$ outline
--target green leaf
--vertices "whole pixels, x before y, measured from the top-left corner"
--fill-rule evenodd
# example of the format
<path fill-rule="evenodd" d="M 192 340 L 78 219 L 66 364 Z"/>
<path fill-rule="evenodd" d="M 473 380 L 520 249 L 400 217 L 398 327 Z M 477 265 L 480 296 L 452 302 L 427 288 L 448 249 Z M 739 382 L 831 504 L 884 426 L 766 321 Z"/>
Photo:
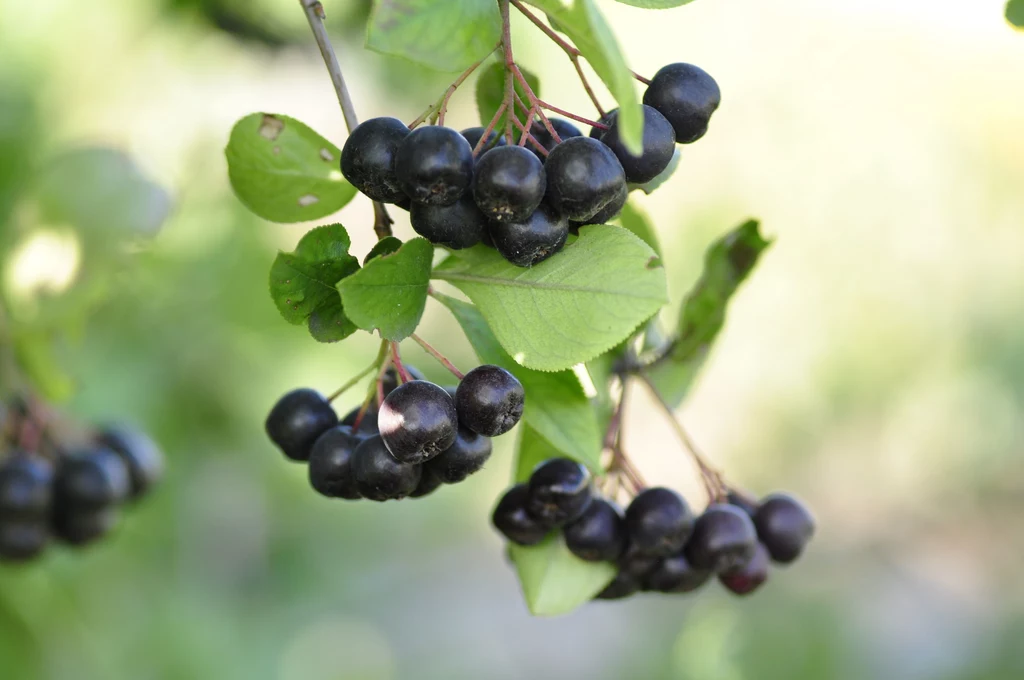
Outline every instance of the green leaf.
<path fill-rule="evenodd" d="M 582 231 L 580 237 L 557 255 L 530 268 L 521 268 L 508 263 L 494 250 L 481 246 L 456 252 L 435 269 L 434 278 L 448 281 L 463 291 L 477 306 L 502 346 L 519 365 L 544 371 L 558 371 L 592 359 L 628 337 L 638 326 L 657 312 L 667 299 L 665 272 L 657 256 L 646 243 L 624 229 L 605 225 L 593 225 Z"/>
<path fill-rule="evenodd" d="M 396 252 L 402 246 L 402 241 L 394 236 L 389 236 L 382 239 L 378 240 L 368 253 L 364 259 L 364 265 L 368 262 L 376 257 Z"/>
<path fill-rule="evenodd" d="M 666 9 L 678 7 L 692 2 L 694 0 L 615 0 L 620 3 L 645 9 Z"/>
<path fill-rule="evenodd" d="M 1012 25 L 1018 28 L 1024 28 L 1024 0 L 1009 0 L 1006 7 L 1005 14 L 1007 21 Z"/>
<path fill-rule="evenodd" d="M 596 415 L 575 374 L 570 370 L 553 373 L 546 373 L 525 368 L 517 364 L 502 348 L 479 311 L 474 306 L 451 297 L 435 293 L 436 299 L 447 307 L 459 323 L 481 361 L 500 366 L 513 373 L 523 385 L 526 395 L 523 425 L 543 441 L 554 456 L 566 456 L 576 459 L 596 471 L 601 469 L 601 436 Z"/>
<path fill-rule="evenodd" d="M 230 182 L 237 196 L 247 208 L 260 217 L 275 222 L 290 223 L 314 220 L 333 214 L 349 203 L 356 193 L 356 189 L 344 179 L 340 171 L 340 150 L 306 125 L 295 119 L 279 114 L 254 113 L 238 121 L 233 128 L 225 151 Z"/>
<path fill-rule="evenodd" d="M 405 243 L 393 253 L 380 255 L 367 262 L 363 269 L 343 281 L 339 287 L 345 312 L 358 327 L 371 332 L 377 329 L 384 340 L 399 341 L 414 333 L 423 313 L 429 284 L 433 247 L 426 239 L 416 238 Z"/>
<path fill-rule="evenodd" d="M 527 0 L 533 5 L 544 11 L 555 28 L 568 36 L 587 60 L 615 98 L 619 106 L 618 120 L 624 145 L 633 154 L 640 155 L 642 151 L 643 116 L 634 85 L 634 79 L 613 33 L 597 6 L 595 0 L 575 0 L 570 8 L 565 7 L 560 0 Z"/>
<path fill-rule="evenodd" d="M 681 156 L 680 150 L 677 146 L 667 167 L 649 182 L 642 184 L 629 184 L 629 190 L 641 190 L 647 195 L 649 195 L 662 186 L 675 172 L 680 164 Z"/>
<path fill-rule="evenodd" d="M 292 253 L 279 253 L 270 270 L 270 292 L 277 308 L 286 321 L 296 325 L 307 323 L 313 337 L 322 342 L 332 342 L 343 339 L 358 330 L 343 311 L 337 283 L 359 269 L 358 260 L 349 254 L 350 239 L 344 227 L 339 224 L 316 227 L 305 235 Z"/>
<path fill-rule="evenodd" d="M 648 375 L 665 398 L 674 406 L 681 404 L 725 321 L 728 303 L 739 286 L 749 275 L 763 252 L 772 243 L 760 234 L 758 221 L 751 220 L 733 230 L 712 244 L 706 253 L 703 273 L 684 301 L 676 336 L 667 355 L 648 370 Z"/>
<path fill-rule="evenodd" d="M 611 582 L 618 569 L 611 562 L 588 562 L 577 557 L 568 550 L 559 532 L 553 532 L 539 545 L 528 547 L 510 544 L 508 553 L 515 565 L 526 603 L 531 613 L 536 616 L 555 616 L 565 614 L 588 602 Z"/>
<path fill-rule="evenodd" d="M 623 208 L 618 219 L 619 223 L 625 228 L 647 243 L 660 257 L 662 253 L 658 238 L 646 212 L 632 201 L 628 201 Z"/>
<path fill-rule="evenodd" d="M 481 72 L 476 84 L 476 101 L 479 117 L 482 125 L 486 125 L 493 117 L 495 113 L 502 103 L 504 98 L 505 78 L 506 70 L 502 61 L 492 64 Z M 524 69 L 521 69 L 527 82 L 536 95 L 540 96 L 540 82 L 536 75 Z M 504 134 L 507 112 L 500 118 L 494 129 L 500 134 Z M 526 102 L 526 95 L 520 83 L 516 82 L 515 89 L 521 98 Z M 526 113 L 518 109 L 516 115 L 518 120 L 525 125 Z"/>
<path fill-rule="evenodd" d="M 155 235 L 170 214 L 172 203 L 170 196 L 162 188 L 145 177 L 130 157 L 114 149 L 90 148 L 70 151 L 53 158 L 41 172 L 36 185 L 41 220 L 53 224 L 66 223 L 77 228 L 86 239 L 93 238 L 105 247 L 109 247 L 109 239 Z"/>
<path fill-rule="evenodd" d="M 378 52 L 399 56 L 441 71 L 459 71 L 484 58 L 494 49 L 501 32 L 501 20 L 497 2 L 489 0 L 375 0 L 367 31 L 367 47 Z"/>

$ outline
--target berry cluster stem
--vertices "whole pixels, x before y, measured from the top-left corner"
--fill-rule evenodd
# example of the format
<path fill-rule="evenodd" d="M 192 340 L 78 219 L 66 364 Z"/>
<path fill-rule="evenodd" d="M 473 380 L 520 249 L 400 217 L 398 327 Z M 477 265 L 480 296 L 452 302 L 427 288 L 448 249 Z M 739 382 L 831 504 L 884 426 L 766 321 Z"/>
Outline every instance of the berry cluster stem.
<path fill-rule="evenodd" d="M 400 383 L 404 383 L 409 381 L 412 379 L 410 374 L 404 365 L 401 359 L 399 346 L 399 342 L 390 342 L 391 359 L 398 373 Z"/>
<path fill-rule="evenodd" d="M 464 373 L 459 370 L 448 358 L 439 351 L 433 347 L 417 334 L 413 333 L 410 337 L 422 347 L 426 351 L 431 355 L 459 380 L 464 379 Z"/>
<path fill-rule="evenodd" d="M 347 129 L 350 133 L 358 124 L 358 118 L 338 60 L 324 24 L 325 12 L 322 3 L 318 0 L 299 0 L 311 29 L 333 84 Z M 384 204 L 374 201 L 375 224 L 374 230 L 379 240 L 392 235 L 391 227 L 393 223 Z"/>
<path fill-rule="evenodd" d="M 374 362 L 339 388 L 326 398 L 328 402 L 332 402 L 341 396 L 342 394 L 355 385 L 369 374 L 377 369 L 377 363 Z"/>
<path fill-rule="evenodd" d="M 621 393 L 613 411 L 604 439 L 603 448 L 612 452 L 612 459 L 609 465 L 609 472 L 616 473 L 614 476 L 618 483 L 624 479 L 627 483 L 631 492 L 635 494 L 646 488 L 646 484 L 640 472 L 627 455 L 622 443 L 622 439 L 625 405 L 627 401 L 629 383 L 623 380 Z"/>
<path fill-rule="evenodd" d="M 447 110 L 451 98 L 455 92 L 465 81 L 471 74 L 475 72 L 484 61 L 495 51 L 501 47 L 500 41 L 489 53 L 469 67 L 452 82 L 441 97 L 427 108 L 423 113 L 408 125 L 409 129 L 413 129 L 424 122 L 433 115 L 437 115 L 437 123 L 443 126 Z"/>
<path fill-rule="evenodd" d="M 382 340 L 378 354 L 370 370 L 377 369 L 377 374 L 375 380 L 371 382 L 368 388 L 367 393 L 353 424 L 353 431 L 358 431 L 360 425 L 370 405 L 376 397 L 378 404 L 383 402 L 383 389 L 382 385 L 383 377 L 390 364 L 389 343 Z"/>

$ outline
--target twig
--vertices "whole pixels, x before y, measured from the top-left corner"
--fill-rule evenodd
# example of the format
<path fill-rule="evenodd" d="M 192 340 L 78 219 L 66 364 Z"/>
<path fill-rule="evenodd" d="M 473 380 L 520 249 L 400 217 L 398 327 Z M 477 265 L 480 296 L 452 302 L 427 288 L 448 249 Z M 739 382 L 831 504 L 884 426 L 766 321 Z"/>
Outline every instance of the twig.
<path fill-rule="evenodd" d="M 501 47 L 500 41 L 489 53 L 469 67 L 452 82 L 440 99 L 430 106 L 418 117 L 407 126 L 411 129 L 413 129 L 422 123 L 435 112 L 437 113 L 437 121 L 439 125 L 444 125 L 445 118 L 449 101 L 455 92 L 464 82 L 493 52 Z"/>
<path fill-rule="evenodd" d="M 487 141 L 495 129 L 502 115 L 507 109 L 507 103 L 503 102 L 497 110 L 491 120 L 485 128 L 479 140 L 474 148 L 473 153 L 475 158 L 482 148 L 487 145 Z"/>
<path fill-rule="evenodd" d="M 464 374 L 446 357 L 440 352 L 433 347 L 417 334 L 413 333 L 410 337 L 422 347 L 426 351 L 430 354 L 457 378 L 462 381 Z"/>
<path fill-rule="evenodd" d="M 356 384 L 362 379 L 378 368 L 376 362 L 369 366 L 347 382 L 326 398 L 328 402 L 332 402 L 342 395 L 345 392 Z"/>
<path fill-rule="evenodd" d="M 399 346 L 399 342 L 391 342 L 390 344 L 392 361 L 397 371 L 400 383 L 408 382 L 413 379 L 401 360 Z"/>
<path fill-rule="evenodd" d="M 506 69 L 505 77 L 504 102 L 508 111 L 505 123 L 505 136 L 508 143 L 513 143 L 512 120 L 516 118 L 514 106 L 510 105 L 515 94 L 514 87 L 515 83 L 513 72 L 515 65 L 512 49 L 509 10 L 509 0 L 500 0 L 500 9 L 502 20 L 502 34 L 501 41 Z"/>

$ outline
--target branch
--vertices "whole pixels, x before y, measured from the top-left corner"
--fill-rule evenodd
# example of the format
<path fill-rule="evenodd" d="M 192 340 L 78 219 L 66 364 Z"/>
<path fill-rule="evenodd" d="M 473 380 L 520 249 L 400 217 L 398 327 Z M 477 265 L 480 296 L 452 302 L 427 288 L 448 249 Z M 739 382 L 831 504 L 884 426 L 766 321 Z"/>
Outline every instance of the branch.
<path fill-rule="evenodd" d="M 413 333 L 410 337 L 432 356 L 459 380 L 462 380 L 465 376 L 449 359 L 419 336 Z"/>

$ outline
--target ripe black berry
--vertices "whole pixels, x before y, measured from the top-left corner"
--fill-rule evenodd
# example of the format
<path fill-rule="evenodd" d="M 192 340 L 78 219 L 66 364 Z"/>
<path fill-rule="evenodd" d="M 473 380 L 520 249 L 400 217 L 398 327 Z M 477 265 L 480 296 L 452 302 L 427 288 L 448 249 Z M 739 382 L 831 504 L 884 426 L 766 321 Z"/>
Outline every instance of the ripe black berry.
<path fill-rule="evenodd" d="M 568 121 L 560 118 L 549 118 L 549 122 L 562 141 L 574 137 L 582 136 L 581 132 L 575 125 Z M 543 145 L 545 149 L 549 152 L 558 144 L 545 125 L 540 121 L 535 121 L 531 126 L 531 133 L 534 138 Z M 539 157 L 543 158 L 539 151 L 535 150 L 532 146 L 528 147 Z"/>
<path fill-rule="evenodd" d="M 398 372 L 393 364 L 385 372 L 382 381 L 382 389 L 385 398 L 396 388 L 401 384 Z M 424 374 L 414 366 L 404 363 L 403 365 L 411 380 L 425 380 Z"/>
<path fill-rule="evenodd" d="M 695 568 L 709 570 L 720 573 L 735 569 L 749 561 L 755 550 L 757 542 L 757 535 L 752 520 L 742 509 L 726 504 L 716 504 L 708 507 L 696 521 L 692 535 L 685 548 L 686 557 Z"/>
<path fill-rule="evenodd" d="M 624 184 L 618 196 L 610 202 L 596 214 L 589 219 L 582 222 L 574 221 L 570 222 L 570 230 L 574 230 L 574 233 L 578 233 L 579 227 L 594 224 L 606 224 L 619 215 L 628 200 L 629 190 Z"/>
<path fill-rule="evenodd" d="M 547 178 L 547 197 L 555 209 L 569 219 L 585 222 L 617 197 L 626 181 L 624 170 L 612 151 L 604 144 L 588 137 L 573 137 L 556 146 L 551 152 L 545 163 Z"/>
<path fill-rule="evenodd" d="M 745 494 L 734 490 L 728 492 L 727 497 L 727 502 L 731 505 L 738 507 L 748 514 L 752 518 L 756 515 L 759 503 Z"/>
<path fill-rule="evenodd" d="M 412 131 L 399 145 L 394 167 L 401 187 L 413 202 L 434 205 L 453 205 L 468 188 L 472 179 L 473 163 L 472 148 L 466 138 L 453 129 L 440 126 L 425 126 Z"/>
<path fill-rule="evenodd" d="M 626 519 L 627 529 L 630 539 L 639 551 L 655 557 L 666 557 L 678 553 L 683 547 L 692 532 L 694 524 L 693 516 L 685 500 L 673 490 L 661 487 L 655 487 L 644 490 L 633 499 L 626 511 Z"/>
<path fill-rule="evenodd" d="M 706 583 L 712 575 L 712 571 L 695 569 L 681 553 L 661 559 L 655 567 L 647 576 L 644 584 L 646 589 L 666 593 L 681 593 L 690 592 L 697 589 Z"/>
<path fill-rule="evenodd" d="M 0 560 L 11 562 L 20 562 L 29 560 L 36 557 L 43 552 L 49 540 L 49 536 L 45 525 L 41 520 L 13 519 L 0 520 Z"/>
<path fill-rule="evenodd" d="M 443 483 L 452 484 L 460 482 L 481 469 L 492 454 L 492 444 L 489 438 L 478 434 L 460 425 L 455 442 L 447 449 L 424 464 L 424 468 Z"/>
<path fill-rule="evenodd" d="M 514 543 L 525 546 L 534 545 L 542 541 L 548 532 L 548 528 L 544 526 L 527 511 L 527 503 L 529 499 L 528 485 L 520 483 L 510 488 L 499 501 L 492 515 L 492 523 L 506 538 Z"/>
<path fill-rule="evenodd" d="M 604 128 L 592 126 L 589 132 L 588 137 L 600 140 L 617 116 L 618 110 L 617 108 L 609 111 L 597 120 Z"/>
<path fill-rule="evenodd" d="M 460 134 L 466 139 L 472 149 L 475 149 L 480 140 L 483 135 L 485 127 L 473 127 L 462 130 Z M 481 154 L 489 149 L 506 145 L 505 137 L 493 130 L 488 134 L 488 140 L 481 149 Z"/>
<path fill-rule="evenodd" d="M 621 139 L 621 131 L 617 112 L 609 112 L 612 119 L 609 129 L 598 138 L 611 149 L 622 165 L 627 182 L 642 184 L 653 180 L 669 165 L 675 150 L 675 134 L 672 125 L 661 113 L 651 106 L 643 105 L 642 109 L 644 117 L 644 123 L 642 141 L 642 152 L 638 157 L 627 150 Z"/>
<path fill-rule="evenodd" d="M 378 412 L 376 408 L 368 408 L 362 419 L 356 432 L 360 437 L 364 437 L 379 434 L 379 429 L 377 424 Z M 352 427 L 354 426 L 361 407 L 356 407 L 351 411 L 341 420 L 340 424 Z"/>
<path fill-rule="evenodd" d="M 705 134 L 711 116 L 720 104 L 721 94 L 718 85 L 712 77 L 697 66 L 683 63 L 665 65 L 656 73 L 643 97 L 643 103 L 656 109 L 667 119 L 674 129 L 676 142 L 685 144 L 694 142 Z"/>
<path fill-rule="evenodd" d="M 442 245 L 455 250 L 474 246 L 480 242 L 487 228 L 487 220 L 470 194 L 468 191 L 452 205 L 431 205 L 419 203 L 413 203 L 410 213 L 410 221 L 414 230 L 432 243 Z"/>
<path fill-rule="evenodd" d="M 444 389 L 428 381 L 415 380 L 405 383 L 394 390 L 383 402 L 378 418 L 381 436 L 387 448 L 398 462 L 409 464 L 422 463 L 436 456 L 453 444 L 457 436 L 458 422 L 455 406 Z"/>
<path fill-rule="evenodd" d="M 118 512 L 113 508 L 94 510 L 84 510 L 68 507 L 58 506 L 54 513 L 50 527 L 55 538 L 67 544 L 74 546 L 82 546 L 92 542 L 108 534 L 116 525 L 118 518 Z"/>
<path fill-rule="evenodd" d="M 572 553 L 584 560 L 593 561 L 616 561 L 624 552 L 626 541 L 626 533 L 624 520 L 621 510 L 612 503 L 602 498 L 596 498 L 580 517 L 565 526 L 563 532 L 566 545 Z"/>
<path fill-rule="evenodd" d="M 800 501 L 789 495 L 780 493 L 770 495 L 763 499 L 754 519 L 758 537 L 765 546 L 774 562 L 786 564 L 795 561 L 802 553 L 815 531 L 815 522 L 809 511 Z"/>
<path fill-rule="evenodd" d="M 22 520 L 36 520 L 45 518 L 50 509 L 53 472 L 50 464 L 20 452 L 16 452 L 9 455 L 0 468 L 0 521 Z"/>
<path fill-rule="evenodd" d="M 504 258 L 516 266 L 527 267 L 536 264 L 554 255 L 563 248 L 568 237 L 568 220 L 546 202 L 542 203 L 525 222 L 502 223 L 490 222 L 488 232 L 495 247 Z"/>
<path fill-rule="evenodd" d="M 409 498 L 420 498 L 429 495 L 438 489 L 443 483 L 441 479 L 435 474 L 430 471 L 421 465 L 422 471 L 420 480 L 415 490 L 409 494 Z"/>
<path fill-rule="evenodd" d="M 751 558 L 745 563 L 725 573 L 719 574 L 718 578 L 722 585 L 735 594 L 740 595 L 750 594 L 767 580 L 769 567 L 769 556 L 767 548 L 763 544 L 758 543 Z"/>
<path fill-rule="evenodd" d="M 595 597 L 595 599 L 613 600 L 626 598 L 634 594 L 640 590 L 641 582 L 634 576 L 626 572 L 621 571 L 616 574 L 614 579 L 600 592 Z"/>
<path fill-rule="evenodd" d="M 162 477 L 164 468 L 164 457 L 158 445 L 146 434 L 134 428 L 121 426 L 105 428 L 100 434 L 99 442 L 120 456 L 128 468 L 131 485 L 131 499 L 137 499 L 145 495 L 154 484 Z"/>
<path fill-rule="evenodd" d="M 546 191 L 546 177 L 543 164 L 535 155 L 519 146 L 505 146 L 492 149 L 479 157 L 475 168 L 472 186 L 473 199 L 485 217 L 498 222 L 521 222 L 529 218 L 541 203 Z"/>
<path fill-rule="evenodd" d="M 380 117 L 364 121 L 351 132 L 343 147 L 341 157 L 341 171 L 344 177 L 361 192 L 374 200 L 391 203 L 399 203 L 406 198 L 400 187 L 394 168 L 395 159 L 399 145 L 411 132 L 402 121 L 389 117 Z"/>
<path fill-rule="evenodd" d="M 363 439 L 354 434 L 349 425 L 337 425 L 320 436 L 313 446 L 310 454 L 308 474 L 311 486 L 322 495 L 332 498 L 357 499 L 361 497 L 357 489 L 351 462 L 355 448 Z"/>
<path fill-rule="evenodd" d="M 312 389 L 302 388 L 287 393 L 273 407 L 266 421 L 265 428 L 270 439 L 291 459 L 297 461 L 304 461 L 308 459 L 312 445 L 321 434 L 338 423 L 337 415 L 324 396 Z"/>
<path fill-rule="evenodd" d="M 660 557 L 653 556 L 638 549 L 634 543 L 630 542 L 617 562 L 620 572 L 624 572 L 632 576 L 641 584 L 647 577 L 658 565 L 661 559 Z"/>
<path fill-rule="evenodd" d="M 350 464 L 355 475 L 356 487 L 360 495 L 370 500 L 381 501 L 404 498 L 416 490 L 421 478 L 421 466 L 399 463 L 389 452 L 380 436 L 372 436 L 359 443 L 355 449 Z"/>
<path fill-rule="evenodd" d="M 60 462 L 55 473 L 54 492 L 54 503 L 58 506 L 70 508 L 76 511 L 98 511 L 115 505 L 128 498 L 131 488 L 129 472 L 121 457 L 108 448 L 98 448 L 74 453 L 63 458 Z"/>
<path fill-rule="evenodd" d="M 554 458 L 541 463 L 534 469 L 528 482 L 529 496 L 527 503 L 527 511 L 543 525 L 550 528 L 557 528 L 580 517 L 593 500 L 590 471 L 583 465 L 569 458 Z"/>
<path fill-rule="evenodd" d="M 455 402 L 459 423 L 477 433 L 489 437 L 494 437 L 506 433 L 518 423 L 523 414 L 525 395 L 523 386 L 515 376 L 503 368 L 489 364 L 476 367 L 464 376 L 457 388 Z"/>

